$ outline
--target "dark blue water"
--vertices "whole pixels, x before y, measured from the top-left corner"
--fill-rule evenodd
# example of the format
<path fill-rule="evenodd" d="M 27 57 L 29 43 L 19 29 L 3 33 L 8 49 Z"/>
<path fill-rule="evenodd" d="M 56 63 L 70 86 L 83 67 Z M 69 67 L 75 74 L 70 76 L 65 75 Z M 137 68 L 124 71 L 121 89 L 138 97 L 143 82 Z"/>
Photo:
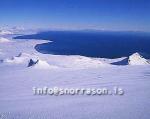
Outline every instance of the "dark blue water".
<path fill-rule="evenodd" d="M 54 41 L 52 43 L 48 43 L 40 44 L 36 45 L 36 50 L 42 53 L 47 53 L 59 55 L 81 55 L 91 57 L 98 57 L 111 58 L 115 58 L 132 55 L 132 53 L 139 52 L 147 54 L 150 54 L 150 34 L 146 33 L 138 32 L 104 32 L 84 31 L 50 31 L 46 32 L 41 32 L 37 34 L 27 35 L 15 37 L 15 38 L 20 39 L 41 39 Z"/>

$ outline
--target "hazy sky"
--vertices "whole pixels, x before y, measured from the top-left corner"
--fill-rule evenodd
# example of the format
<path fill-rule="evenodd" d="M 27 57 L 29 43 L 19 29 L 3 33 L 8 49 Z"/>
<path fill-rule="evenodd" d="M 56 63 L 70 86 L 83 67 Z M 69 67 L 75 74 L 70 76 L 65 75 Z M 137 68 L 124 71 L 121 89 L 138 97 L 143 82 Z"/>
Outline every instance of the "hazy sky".
<path fill-rule="evenodd" d="M 117 30 L 135 30 L 150 31 L 150 0 L 0 0 L 0 26 L 21 26 L 31 28 L 67 28 L 71 29 L 75 28 L 90 29 L 94 29 Z"/>

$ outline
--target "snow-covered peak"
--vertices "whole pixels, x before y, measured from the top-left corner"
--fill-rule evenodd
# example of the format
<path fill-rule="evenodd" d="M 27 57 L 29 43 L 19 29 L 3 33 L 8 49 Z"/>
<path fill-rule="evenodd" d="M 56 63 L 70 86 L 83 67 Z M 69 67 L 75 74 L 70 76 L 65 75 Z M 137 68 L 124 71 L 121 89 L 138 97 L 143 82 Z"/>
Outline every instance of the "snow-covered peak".
<path fill-rule="evenodd" d="M 30 59 L 29 62 L 28 67 L 31 67 L 37 69 L 45 69 L 56 68 L 56 66 L 53 66 L 49 64 L 45 61 L 43 60 L 41 60 L 37 59 L 39 60 L 34 59 Z"/>
<path fill-rule="evenodd" d="M 39 29 L 26 29 L 22 27 L 16 27 L 18 26 L 14 27 L 6 27 L 0 28 L 0 35 L 2 36 L 7 35 L 20 34 L 29 34 L 36 33 L 40 31 Z"/>
<path fill-rule="evenodd" d="M 132 54 L 130 57 L 129 55 L 128 64 L 131 65 L 146 65 L 150 64 L 150 62 L 138 53 L 136 53 Z"/>

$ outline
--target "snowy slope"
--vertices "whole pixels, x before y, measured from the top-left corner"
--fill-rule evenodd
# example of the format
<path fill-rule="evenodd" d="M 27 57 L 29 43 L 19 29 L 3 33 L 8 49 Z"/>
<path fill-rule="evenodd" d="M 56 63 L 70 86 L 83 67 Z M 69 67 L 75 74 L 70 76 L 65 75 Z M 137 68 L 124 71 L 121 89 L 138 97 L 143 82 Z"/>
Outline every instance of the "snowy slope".
<path fill-rule="evenodd" d="M 0 43 L 10 42 L 11 41 L 6 38 L 0 37 Z"/>
<path fill-rule="evenodd" d="M 39 60 L 35 59 L 30 59 L 28 66 L 29 67 L 37 69 L 50 69 L 48 70 L 55 68 L 57 68 L 57 66 L 54 66 L 49 64 L 45 61 L 41 60 L 37 59 Z"/>
<path fill-rule="evenodd" d="M 129 57 L 128 61 L 129 65 L 149 65 L 150 63 L 148 60 L 143 57 L 138 53 L 135 53 L 130 56 Z"/>
<path fill-rule="evenodd" d="M 36 51 L 34 48 L 36 44 L 47 42 L 43 40 L 13 40 L 13 42 L 0 43 L 0 111 L 0 119 L 149 119 L 150 115 L 150 104 L 149 100 L 150 96 L 150 65 L 123 65 L 125 66 L 118 65 L 114 65 L 117 63 L 127 59 L 123 58 L 115 59 L 110 59 L 92 58 L 80 56 L 65 56 L 46 54 L 42 54 Z M 75 95 L 54 96 L 46 95 L 38 96 L 40 95 L 34 95 L 32 89 L 34 87 L 45 87 L 43 86 L 52 87 L 82 88 L 100 88 L 105 87 L 111 89 L 115 87 L 119 87 L 125 90 L 125 94 L 120 96 L 111 95 L 99 96 Z M 145 64 L 145 60 L 134 54 L 129 57 L 130 61 L 129 64 L 141 64 Z M 12 40 L 10 37 L 6 37 L 7 39 Z"/>

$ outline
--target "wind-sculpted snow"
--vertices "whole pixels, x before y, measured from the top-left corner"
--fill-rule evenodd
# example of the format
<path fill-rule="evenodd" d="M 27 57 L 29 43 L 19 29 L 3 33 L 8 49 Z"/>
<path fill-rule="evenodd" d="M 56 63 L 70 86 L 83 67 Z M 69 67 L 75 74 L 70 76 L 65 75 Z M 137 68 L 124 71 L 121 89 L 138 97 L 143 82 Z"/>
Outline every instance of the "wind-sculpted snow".
<path fill-rule="evenodd" d="M 36 51 L 34 48 L 36 44 L 39 44 L 48 41 L 32 40 L 14 40 L 15 42 L 0 43 L 0 52 L 4 53 L 0 55 L 0 119 L 149 119 L 150 115 L 150 101 L 149 103 L 150 95 L 150 65 L 135 65 L 137 66 L 128 65 L 128 59 L 130 60 L 130 64 L 145 64 L 146 59 L 141 57 L 137 53 L 130 56 L 129 58 L 127 57 L 115 59 L 95 58 L 86 57 L 82 56 L 66 56 L 47 54 L 42 54 Z M 113 90 L 115 86 L 124 89 L 124 95 L 63 95 L 59 96 L 45 95 L 33 95 L 33 87 L 42 88 L 46 86 L 51 88 L 55 87 L 66 88 L 107 88 Z"/>

